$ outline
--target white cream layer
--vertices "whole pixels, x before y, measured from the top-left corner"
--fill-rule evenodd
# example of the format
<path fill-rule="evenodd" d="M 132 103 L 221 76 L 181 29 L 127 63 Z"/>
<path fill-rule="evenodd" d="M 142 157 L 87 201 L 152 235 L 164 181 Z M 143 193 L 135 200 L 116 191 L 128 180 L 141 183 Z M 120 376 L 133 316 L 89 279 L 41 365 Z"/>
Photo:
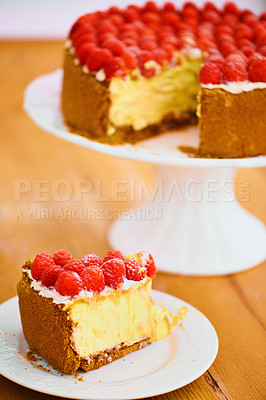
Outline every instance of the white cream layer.
<path fill-rule="evenodd" d="M 70 296 L 63 296 L 57 292 L 54 288 L 50 289 L 42 285 L 41 281 L 38 281 L 33 278 L 30 270 L 24 270 L 28 275 L 31 280 L 31 286 L 34 290 L 38 291 L 41 296 L 48 298 L 52 298 L 54 303 L 59 304 L 69 304 L 79 299 L 84 299 L 91 298 L 96 293 L 85 290 L 83 290 L 76 296 L 74 298 Z M 123 284 L 119 287 L 119 291 L 126 291 L 130 289 L 133 285 L 136 287 L 145 283 L 148 278 L 144 278 L 143 280 L 139 281 L 134 281 L 126 279 Z M 106 286 L 104 290 L 98 295 L 101 296 L 108 296 L 116 292 L 116 290 Z"/>
<path fill-rule="evenodd" d="M 206 84 L 200 85 L 204 88 L 213 89 L 222 89 L 233 94 L 238 94 L 244 92 L 248 92 L 257 89 L 265 89 L 266 87 L 266 83 L 264 82 L 257 82 L 243 81 L 241 82 L 229 82 L 226 84 L 221 84 L 217 85 L 211 84 Z"/>

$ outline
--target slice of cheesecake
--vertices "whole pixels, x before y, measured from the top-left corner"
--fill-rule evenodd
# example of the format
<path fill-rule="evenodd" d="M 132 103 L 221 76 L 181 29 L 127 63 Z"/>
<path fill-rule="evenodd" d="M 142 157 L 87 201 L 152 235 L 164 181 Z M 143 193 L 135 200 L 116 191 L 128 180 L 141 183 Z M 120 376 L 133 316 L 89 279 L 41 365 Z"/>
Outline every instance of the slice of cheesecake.
<path fill-rule="evenodd" d="M 106 258 L 102 261 L 94 255 L 90 255 L 83 258 L 83 262 L 72 258 L 65 259 L 55 254 L 53 258 L 45 253 L 36 256 L 35 260 L 27 262 L 23 267 L 22 278 L 18 285 L 18 292 L 20 312 L 24 336 L 31 349 L 36 351 L 56 369 L 65 373 L 74 373 L 80 368 L 86 371 L 98 368 L 166 336 L 170 331 L 171 327 L 177 323 L 177 317 L 173 315 L 163 307 L 153 304 L 151 297 L 151 289 L 152 279 L 157 272 L 152 258 L 149 254 L 142 252 L 137 261 L 135 254 L 126 261 L 118 251 L 108 253 Z"/>

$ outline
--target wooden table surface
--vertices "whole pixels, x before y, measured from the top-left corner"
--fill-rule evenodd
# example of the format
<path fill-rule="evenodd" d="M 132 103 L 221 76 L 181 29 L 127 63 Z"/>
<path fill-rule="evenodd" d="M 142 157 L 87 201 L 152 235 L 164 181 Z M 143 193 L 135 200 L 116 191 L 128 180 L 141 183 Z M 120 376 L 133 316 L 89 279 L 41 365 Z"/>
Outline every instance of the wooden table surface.
<path fill-rule="evenodd" d="M 62 219 L 45 214 L 48 210 L 58 211 L 90 209 L 126 209 L 134 204 L 129 196 L 128 201 L 111 198 L 107 200 L 102 197 L 111 193 L 111 179 L 153 182 L 153 171 L 151 165 L 105 156 L 63 141 L 40 130 L 27 116 L 22 108 L 23 92 L 27 84 L 35 77 L 58 68 L 62 61 L 62 42 L 2 42 L 0 48 L 0 76 L 1 81 L 0 104 L 1 137 L 0 158 L 1 172 L 0 211 L 0 303 L 16 295 L 16 284 L 20 277 L 23 261 L 44 250 L 52 252 L 58 248 L 68 248 L 77 258 L 91 251 L 103 256 L 108 250 L 107 233 L 112 218 L 97 218 L 91 214 L 91 219 L 69 218 L 67 212 Z M 220 344 L 218 356 L 208 371 L 194 382 L 176 391 L 157 397 L 162 400 L 187 399 L 258 400 L 266 399 L 266 369 L 265 362 L 266 346 L 265 333 L 266 315 L 265 288 L 266 262 L 246 272 L 227 277 L 197 278 L 170 275 L 159 273 L 154 282 L 154 287 L 181 298 L 200 309 L 212 322 L 218 334 Z M 237 175 L 236 187 L 242 178 L 249 182 L 249 199 L 241 204 L 266 223 L 265 185 L 266 169 L 242 169 Z M 10 400 L 35 399 L 57 399 L 55 397 L 35 392 L 14 383 L 0 376 L 0 399 Z M 62 193 L 59 201 L 52 189 L 61 181 L 69 183 L 72 193 L 69 199 L 62 201 Z M 94 188 L 89 195 L 77 198 L 74 184 L 81 180 L 90 180 Z M 23 180 L 28 185 L 27 192 L 19 196 L 18 187 Z M 38 200 L 39 188 L 41 184 L 48 195 Z M 99 184 L 102 196 L 99 200 Z"/>

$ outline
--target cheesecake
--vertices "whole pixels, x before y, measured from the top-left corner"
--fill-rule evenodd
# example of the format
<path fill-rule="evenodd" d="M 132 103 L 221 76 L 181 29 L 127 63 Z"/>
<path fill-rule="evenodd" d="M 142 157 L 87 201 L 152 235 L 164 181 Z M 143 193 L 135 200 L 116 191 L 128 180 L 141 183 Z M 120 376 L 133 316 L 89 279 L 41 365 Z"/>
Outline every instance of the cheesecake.
<path fill-rule="evenodd" d="M 200 8 L 189 1 L 180 8 L 169 2 L 159 7 L 151 0 L 142 6 L 130 5 L 123 9 L 116 7 L 83 15 L 72 26 L 65 45 L 64 56 L 64 72 L 61 105 L 64 120 L 70 131 L 100 142 L 111 144 L 135 143 L 163 132 L 180 129 L 198 123 L 200 143 L 195 155 L 205 157 L 233 158 L 266 155 L 266 115 L 264 111 L 266 102 L 266 14 L 256 15 L 251 11 L 239 9 L 234 3 L 228 3 L 221 9 L 209 2 Z"/>
<path fill-rule="evenodd" d="M 151 296 L 152 279 L 156 276 L 156 269 L 153 258 L 149 253 L 143 252 L 136 254 L 130 254 L 126 260 L 118 250 L 109 251 L 103 260 L 93 254 L 86 255 L 82 260 L 75 259 L 68 251 L 60 249 L 52 256 L 46 252 L 38 254 L 33 261 L 29 260 L 23 266 L 22 277 L 17 286 L 21 319 L 24 336 L 31 349 L 39 354 L 53 367 L 63 373 L 73 374 L 80 368 L 85 371 L 99 368 L 133 351 L 141 349 L 155 341 L 163 338 L 168 335 L 172 327 L 177 324 L 177 315 L 173 315 L 163 305 L 153 303 Z"/>

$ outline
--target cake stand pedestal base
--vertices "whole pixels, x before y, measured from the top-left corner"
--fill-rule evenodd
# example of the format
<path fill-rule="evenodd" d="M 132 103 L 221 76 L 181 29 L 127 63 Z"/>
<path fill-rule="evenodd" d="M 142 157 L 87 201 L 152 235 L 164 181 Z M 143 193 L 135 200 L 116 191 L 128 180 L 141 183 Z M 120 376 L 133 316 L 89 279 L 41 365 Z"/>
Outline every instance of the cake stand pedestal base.
<path fill-rule="evenodd" d="M 236 199 L 234 188 L 234 168 L 183 167 L 164 165 L 155 166 L 157 175 L 156 185 L 153 198 L 142 206 L 134 210 L 130 214 L 131 218 L 117 220 L 112 226 L 109 233 L 109 240 L 112 248 L 118 248 L 126 254 L 143 250 L 149 251 L 153 255 L 160 270 L 165 272 L 192 275 L 223 275 L 242 271 L 255 266 L 264 260 L 266 256 L 266 234 L 264 225 L 242 207 Z M 249 194 L 248 183 L 244 183 L 240 188 L 242 195 L 243 201 L 247 201 Z"/>

